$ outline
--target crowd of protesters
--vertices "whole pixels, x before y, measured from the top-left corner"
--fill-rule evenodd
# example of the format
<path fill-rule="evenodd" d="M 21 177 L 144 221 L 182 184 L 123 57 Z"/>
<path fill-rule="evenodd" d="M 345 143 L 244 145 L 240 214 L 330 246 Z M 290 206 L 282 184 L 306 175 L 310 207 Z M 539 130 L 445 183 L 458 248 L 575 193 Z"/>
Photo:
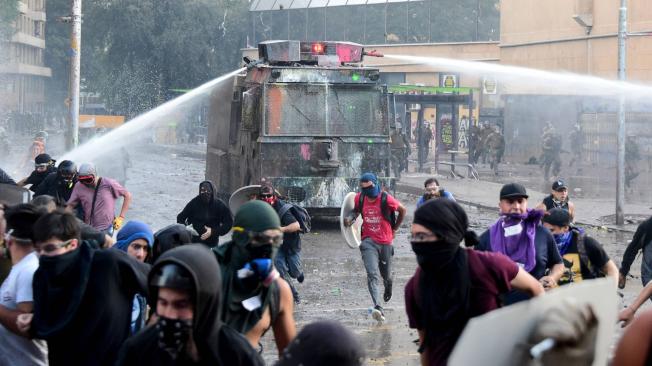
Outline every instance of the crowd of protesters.
<path fill-rule="evenodd" d="M 200 183 L 198 193 L 178 214 L 177 222 L 155 232 L 145 222 L 135 219 L 124 222 L 133 197 L 118 181 L 100 174 L 92 163 L 59 162 L 44 153 L 34 157 L 35 171 L 16 183 L 2 172 L 3 183 L 28 187 L 35 195 L 31 203 L 0 206 L 0 231 L 5 267 L 0 295 L 0 365 L 262 365 L 261 340 L 271 328 L 278 353 L 278 365 L 362 365 L 365 358 L 364 350 L 354 333 L 336 322 L 322 321 L 309 324 L 297 333 L 293 307 L 301 301 L 291 280 L 305 281 L 301 260 L 301 233 L 308 231 L 298 208 L 288 206 L 269 182 L 262 182 L 259 192 L 232 214 L 209 180 Z M 498 197 L 499 218 L 479 236 L 471 230 L 465 211 L 435 178 L 427 179 L 411 223 L 409 241 L 416 258 L 415 270 L 404 289 L 408 326 L 418 330 L 418 350 L 423 365 L 445 365 L 469 320 L 504 306 L 537 297 L 558 286 L 606 276 L 623 286 L 633 258 L 642 249 L 645 287 L 634 303 L 619 314 L 624 323 L 633 321 L 616 353 L 615 364 L 638 365 L 648 361 L 652 317 L 647 312 L 634 320 L 634 313 L 652 294 L 649 243 L 652 239 L 652 218 L 641 225 L 626 252 L 620 271 L 598 242 L 574 224 L 575 214 L 564 180 L 553 182 L 551 195 L 534 209 L 528 208 L 528 194 L 524 186 L 514 182 L 503 186 Z M 386 191 L 374 173 L 362 173 L 353 209 L 343 222 L 351 226 L 358 215 L 362 218 L 360 251 L 372 304 L 371 316 L 379 322 L 386 322 L 383 304 L 391 301 L 393 292 L 392 264 L 395 234 L 407 216 L 406 206 Z M 582 329 L 589 329 L 590 317 L 571 317 L 574 324 L 585 323 Z M 219 238 L 231 231 L 231 240 L 220 244 Z"/>

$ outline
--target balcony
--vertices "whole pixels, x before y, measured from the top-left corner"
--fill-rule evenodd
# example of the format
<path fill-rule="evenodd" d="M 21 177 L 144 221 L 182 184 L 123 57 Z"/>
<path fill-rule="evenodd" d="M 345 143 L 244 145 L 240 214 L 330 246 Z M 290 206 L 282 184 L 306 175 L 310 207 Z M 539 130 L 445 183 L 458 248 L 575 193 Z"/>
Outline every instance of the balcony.
<path fill-rule="evenodd" d="M 40 66 L 32 65 L 21 63 L 9 63 L 0 65 L 0 74 L 11 74 L 32 75 L 46 77 L 52 77 L 52 72 L 50 68 Z"/>

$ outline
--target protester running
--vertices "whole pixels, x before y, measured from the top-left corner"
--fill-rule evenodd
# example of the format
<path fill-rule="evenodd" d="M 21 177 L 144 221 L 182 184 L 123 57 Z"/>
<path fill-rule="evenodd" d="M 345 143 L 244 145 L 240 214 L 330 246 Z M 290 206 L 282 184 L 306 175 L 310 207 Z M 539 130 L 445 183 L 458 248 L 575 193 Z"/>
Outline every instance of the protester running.
<path fill-rule="evenodd" d="M 229 209 L 224 202 L 215 196 L 215 187 L 211 181 L 204 181 L 199 184 L 199 195 L 192 199 L 177 216 L 177 223 L 190 226 L 195 232 L 193 235 L 193 242 L 202 243 L 210 247 L 218 246 L 219 242 L 219 237 L 228 233 L 232 226 L 232 217 Z"/>
<path fill-rule="evenodd" d="M 348 227 L 354 222 L 358 215 L 362 215 L 362 226 L 360 250 L 367 275 L 368 288 L 373 302 L 372 317 L 379 322 L 385 321 L 385 313 L 380 301 L 380 282 L 382 277 L 384 288 L 383 300 L 388 303 L 392 296 L 393 281 L 392 276 L 392 260 L 394 253 L 392 242 L 396 233 L 404 219 L 406 212 L 406 208 L 387 192 L 382 191 L 376 175 L 372 173 L 364 173 L 360 178 L 359 183 L 361 192 L 356 194 L 354 211 L 345 219 L 345 223 Z M 394 219 L 396 210 L 399 215 Z"/>

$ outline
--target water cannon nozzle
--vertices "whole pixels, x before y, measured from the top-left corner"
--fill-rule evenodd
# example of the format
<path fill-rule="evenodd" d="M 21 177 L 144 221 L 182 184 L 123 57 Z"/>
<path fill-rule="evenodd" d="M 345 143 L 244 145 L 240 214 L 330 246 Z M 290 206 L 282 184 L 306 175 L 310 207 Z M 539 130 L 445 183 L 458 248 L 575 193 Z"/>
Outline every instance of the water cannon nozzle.
<path fill-rule="evenodd" d="M 370 51 L 365 51 L 364 50 L 363 55 L 367 56 L 378 57 L 384 57 L 384 55 L 378 51 L 377 50 L 374 50 Z"/>

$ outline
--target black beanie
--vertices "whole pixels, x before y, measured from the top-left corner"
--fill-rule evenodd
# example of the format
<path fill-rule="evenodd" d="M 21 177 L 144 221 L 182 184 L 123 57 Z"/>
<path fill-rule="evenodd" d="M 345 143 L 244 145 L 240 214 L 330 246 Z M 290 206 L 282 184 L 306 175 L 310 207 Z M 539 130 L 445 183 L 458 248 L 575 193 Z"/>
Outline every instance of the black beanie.
<path fill-rule="evenodd" d="M 358 339 L 353 333 L 337 322 L 333 321 L 316 321 L 304 327 L 284 351 L 282 356 L 275 366 L 297 366 L 301 365 L 322 366 L 329 366 L 333 365 L 342 366 L 359 366 L 363 364 L 364 360 L 364 349 Z"/>
<path fill-rule="evenodd" d="M 12 230 L 11 235 L 16 238 L 23 239 L 34 240 L 33 230 L 33 226 L 43 213 L 35 206 L 31 204 L 19 204 L 17 205 L 5 208 L 5 216 L 7 224 L 7 231 Z"/>
<path fill-rule="evenodd" d="M 417 209 L 414 215 L 413 223 L 422 225 L 430 230 L 442 240 L 449 243 L 458 244 L 464 239 L 467 246 L 472 246 L 478 243 L 477 235 L 472 231 L 468 230 L 468 218 L 464 210 L 460 205 L 453 201 L 448 199 L 427 200 L 426 203 Z"/>
<path fill-rule="evenodd" d="M 543 216 L 542 221 L 549 224 L 561 227 L 569 226 L 571 222 L 570 214 L 567 210 L 560 208 L 554 208 L 550 210 Z"/>

